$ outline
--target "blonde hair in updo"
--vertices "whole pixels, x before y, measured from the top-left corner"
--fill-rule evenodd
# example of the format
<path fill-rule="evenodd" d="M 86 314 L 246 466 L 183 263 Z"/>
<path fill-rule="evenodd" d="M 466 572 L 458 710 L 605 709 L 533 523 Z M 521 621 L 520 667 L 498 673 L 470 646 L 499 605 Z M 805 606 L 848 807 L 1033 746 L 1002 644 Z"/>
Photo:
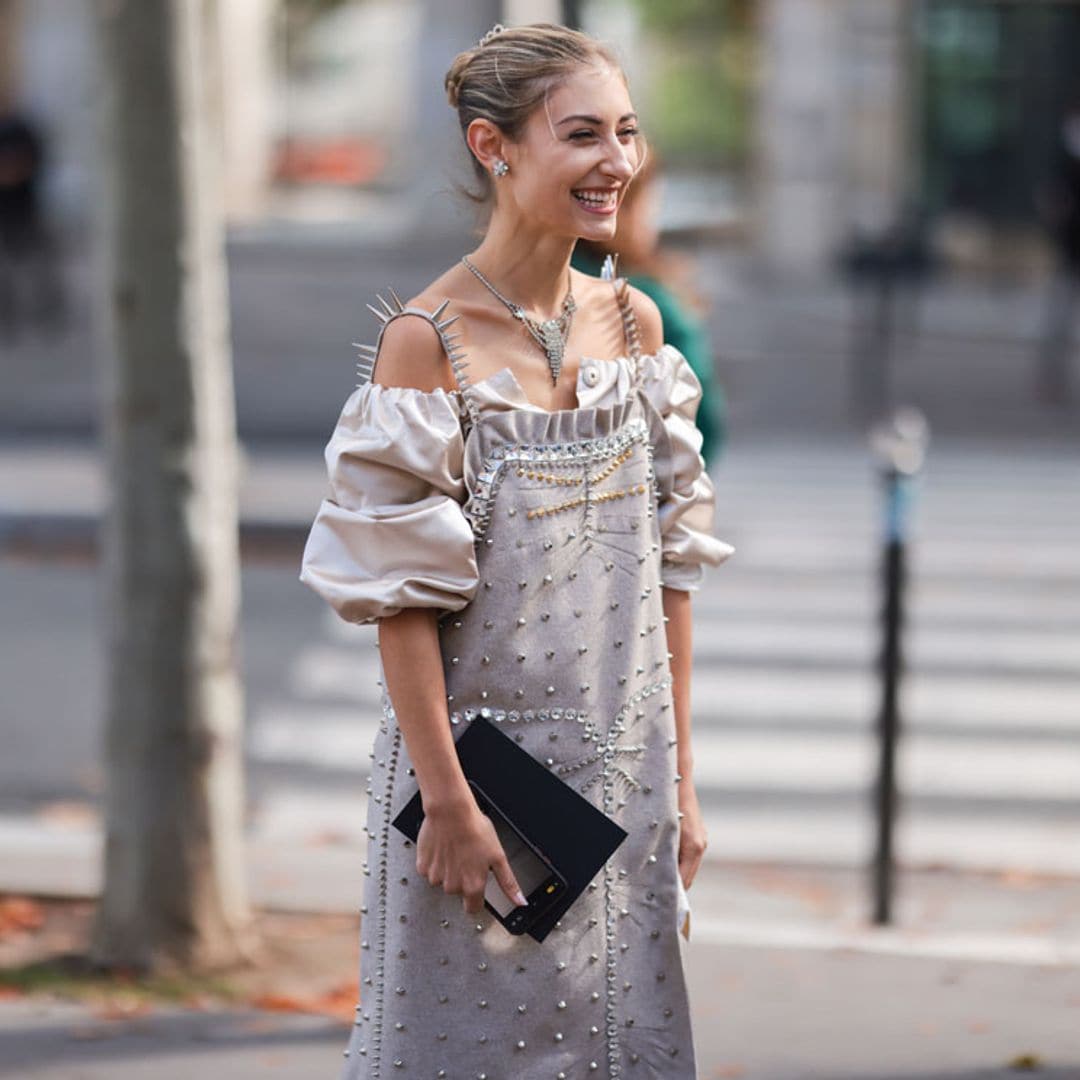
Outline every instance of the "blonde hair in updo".
<path fill-rule="evenodd" d="M 457 111 L 463 138 L 474 119 L 483 118 L 494 124 L 512 141 L 519 140 L 534 109 L 545 102 L 549 92 L 583 67 L 610 66 L 626 80 L 620 61 L 612 49 L 604 43 L 580 31 L 548 22 L 505 29 L 492 35 L 486 43 L 458 53 L 443 80 L 449 103 Z M 458 188 L 466 198 L 477 204 L 486 204 L 493 194 L 492 179 L 480 161 L 469 150 L 469 157 L 481 187 L 480 193 Z"/>

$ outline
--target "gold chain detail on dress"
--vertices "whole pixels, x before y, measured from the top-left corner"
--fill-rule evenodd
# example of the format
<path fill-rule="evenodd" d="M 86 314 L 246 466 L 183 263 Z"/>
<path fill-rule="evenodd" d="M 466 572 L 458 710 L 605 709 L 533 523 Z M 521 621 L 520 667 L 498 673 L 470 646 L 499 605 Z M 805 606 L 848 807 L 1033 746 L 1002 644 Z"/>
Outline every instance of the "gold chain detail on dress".
<path fill-rule="evenodd" d="M 562 476 L 550 473 L 546 473 L 530 470 L 526 470 L 519 466 L 516 476 L 539 480 L 558 485 L 574 485 L 582 483 L 582 477 Z"/>
<path fill-rule="evenodd" d="M 648 486 L 644 482 L 625 489 L 617 489 L 590 495 L 582 495 L 563 503 L 531 509 L 526 512 L 526 518 L 541 517 L 579 506 L 589 501 L 600 502 L 624 497 L 635 494 L 645 494 L 648 490 Z"/>
<path fill-rule="evenodd" d="M 618 467 L 632 456 L 634 448 L 632 444 L 613 459 L 598 473 L 594 476 L 589 478 L 589 483 L 592 484 L 598 483 L 610 476 Z"/>
<path fill-rule="evenodd" d="M 581 477 L 565 476 L 533 470 L 528 470 L 519 465 L 516 476 L 539 480 L 557 485 L 577 485 L 582 483 L 585 478 Z M 601 482 L 609 476 L 622 464 L 630 458 L 633 452 L 633 445 L 620 453 L 601 471 L 593 476 L 587 478 L 590 484 L 595 484 Z"/>

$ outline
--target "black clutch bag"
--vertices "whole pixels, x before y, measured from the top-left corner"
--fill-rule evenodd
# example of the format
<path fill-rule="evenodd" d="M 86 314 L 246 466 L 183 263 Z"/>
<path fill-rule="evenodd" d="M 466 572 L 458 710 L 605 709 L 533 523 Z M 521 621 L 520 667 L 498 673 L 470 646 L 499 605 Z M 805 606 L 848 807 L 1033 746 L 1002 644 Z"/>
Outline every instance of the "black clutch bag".
<path fill-rule="evenodd" d="M 526 932 L 540 943 L 561 919 L 623 841 L 628 833 L 493 724 L 481 715 L 472 719 L 454 743 L 464 775 L 482 790 L 537 852 L 551 865 L 565 883 L 558 899 L 530 924 Z M 415 842 L 424 813 L 418 790 L 393 819 L 393 825 Z"/>

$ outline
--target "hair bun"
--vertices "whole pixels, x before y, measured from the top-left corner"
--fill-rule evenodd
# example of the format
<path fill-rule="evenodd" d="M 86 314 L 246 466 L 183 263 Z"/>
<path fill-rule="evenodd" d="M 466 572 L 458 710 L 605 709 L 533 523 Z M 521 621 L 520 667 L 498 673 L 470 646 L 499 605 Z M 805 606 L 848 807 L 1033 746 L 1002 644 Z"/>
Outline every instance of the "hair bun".
<path fill-rule="evenodd" d="M 444 85 L 449 103 L 454 109 L 458 107 L 462 82 L 465 71 L 471 59 L 471 54 L 461 54 L 452 65 L 445 78 Z"/>

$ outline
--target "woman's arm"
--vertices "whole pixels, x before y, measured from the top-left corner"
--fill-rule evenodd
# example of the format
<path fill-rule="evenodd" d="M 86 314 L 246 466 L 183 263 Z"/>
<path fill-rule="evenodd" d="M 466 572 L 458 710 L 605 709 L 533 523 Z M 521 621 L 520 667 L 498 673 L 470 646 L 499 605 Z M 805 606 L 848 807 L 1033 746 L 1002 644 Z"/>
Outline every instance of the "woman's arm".
<path fill-rule="evenodd" d="M 662 598 L 668 647 L 673 683 L 672 688 L 677 744 L 676 748 L 677 798 L 680 815 L 679 868 L 685 888 L 689 888 L 700 866 L 707 844 L 706 835 L 693 777 L 693 755 L 691 737 L 692 608 L 689 591 L 663 587 Z"/>
<path fill-rule="evenodd" d="M 458 813 L 472 806 L 474 801 L 457 756 L 447 713 L 446 690 L 436 622 L 437 614 L 433 609 L 411 608 L 378 622 L 379 645 L 387 690 L 414 767 L 426 814 L 444 815 Z"/>
<path fill-rule="evenodd" d="M 672 691 L 674 704 L 677 745 L 677 773 L 685 779 L 692 780 L 693 768 L 693 756 L 691 744 L 691 719 L 692 625 L 691 595 L 688 591 L 671 588 L 662 588 L 663 612 L 668 621 L 666 625 L 668 650 L 671 655 L 670 665 L 673 679 Z"/>
<path fill-rule="evenodd" d="M 379 621 L 379 646 L 387 690 L 416 775 L 425 813 L 417 839 L 417 871 L 434 886 L 441 885 L 446 893 L 462 895 L 466 913 L 480 912 L 489 868 L 508 897 L 518 905 L 525 902 L 491 821 L 480 809 L 462 772 L 450 726 L 436 612 L 429 608 L 406 608 Z M 448 364 L 438 338 L 425 320 L 419 318 L 397 319 L 385 329 L 373 380 L 387 386 L 401 386 L 430 391 L 441 385 L 440 371 Z"/>
<path fill-rule="evenodd" d="M 662 603 L 666 621 L 665 626 L 673 683 L 672 687 L 677 745 L 677 797 L 679 812 L 679 870 L 685 888 L 689 888 L 700 866 L 706 846 L 706 834 L 693 779 L 693 754 L 691 740 L 692 609 L 690 591 L 662 587 Z M 638 288 L 630 286 L 629 294 L 638 324 L 643 352 L 648 355 L 655 354 L 664 343 L 664 331 L 661 312 L 655 302 Z"/>

